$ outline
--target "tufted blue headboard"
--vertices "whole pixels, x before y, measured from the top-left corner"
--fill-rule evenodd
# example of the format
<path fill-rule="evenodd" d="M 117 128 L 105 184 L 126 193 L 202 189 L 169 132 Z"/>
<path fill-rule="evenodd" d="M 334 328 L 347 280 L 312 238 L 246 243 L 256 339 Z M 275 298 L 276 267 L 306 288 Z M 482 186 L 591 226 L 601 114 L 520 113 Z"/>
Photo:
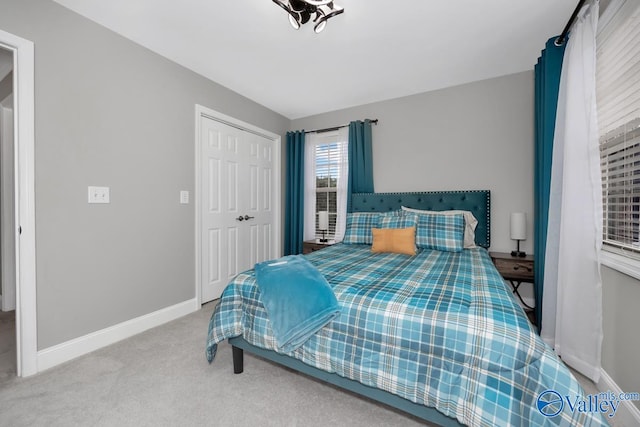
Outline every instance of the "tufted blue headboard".
<path fill-rule="evenodd" d="M 470 190 L 468 191 L 444 191 L 422 192 L 390 193 L 356 193 L 351 196 L 351 212 L 385 212 L 399 209 L 403 206 L 418 209 L 438 211 L 447 210 L 464 210 L 471 211 L 478 221 L 475 233 L 476 244 L 486 248 L 490 247 L 490 190 Z"/>

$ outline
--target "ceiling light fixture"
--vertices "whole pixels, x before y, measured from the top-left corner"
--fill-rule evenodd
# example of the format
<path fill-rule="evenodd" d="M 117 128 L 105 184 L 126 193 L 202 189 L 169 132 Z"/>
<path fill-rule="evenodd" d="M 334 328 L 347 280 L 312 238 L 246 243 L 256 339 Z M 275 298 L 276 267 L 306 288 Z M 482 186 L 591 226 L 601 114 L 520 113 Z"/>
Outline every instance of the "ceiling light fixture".
<path fill-rule="evenodd" d="M 288 14 L 290 22 L 294 29 L 299 29 L 301 25 L 310 21 L 312 15 L 316 15 L 312 22 L 316 23 L 313 30 L 317 33 L 322 32 L 326 26 L 326 21 L 330 18 L 344 12 L 344 8 L 334 4 L 333 0 L 272 0 L 285 10 Z"/>

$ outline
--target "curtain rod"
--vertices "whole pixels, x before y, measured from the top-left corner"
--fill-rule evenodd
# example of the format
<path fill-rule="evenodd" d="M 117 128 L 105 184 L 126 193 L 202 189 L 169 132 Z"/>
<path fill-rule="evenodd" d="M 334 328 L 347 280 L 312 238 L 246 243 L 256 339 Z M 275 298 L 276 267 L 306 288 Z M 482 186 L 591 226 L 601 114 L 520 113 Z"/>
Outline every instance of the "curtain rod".
<path fill-rule="evenodd" d="M 344 127 L 348 127 L 350 125 L 348 124 L 344 124 L 342 125 L 336 126 L 334 127 L 321 129 L 317 129 L 306 131 L 304 132 L 307 133 L 320 133 L 332 131 L 337 130 Z M 378 121 L 378 119 L 365 119 L 376 125 L 377 125 Z"/>
<path fill-rule="evenodd" d="M 561 34 L 553 43 L 557 46 L 562 46 L 565 42 L 570 29 L 585 1 L 586 0 L 580 0 L 578 4 L 572 14 L 569 20 L 565 26 Z"/>

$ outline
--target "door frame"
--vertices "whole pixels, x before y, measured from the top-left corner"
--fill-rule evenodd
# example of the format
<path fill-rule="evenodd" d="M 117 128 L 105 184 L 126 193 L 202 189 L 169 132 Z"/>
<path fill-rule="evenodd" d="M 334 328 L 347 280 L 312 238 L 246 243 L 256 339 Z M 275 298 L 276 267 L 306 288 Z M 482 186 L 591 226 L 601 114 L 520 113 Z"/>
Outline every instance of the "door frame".
<path fill-rule="evenodd" d="M 273 253 L 277 256 L 281 256 L 281 153 L 281 136 L 240 120 L 203 106 L 196 103 L 195 108 L 195 223 L 195 275 L 196 309 L 200 309 L 202 304 L 201 277 L 201 246 L 202 216 L 200 211 L 202 204 L 202 190 L 201 185 L 202 173 L 201 162 L 202 158 L 201 153 L 202 149 L 201 124 L 203 118 L 210 119 L 241 130 L 255 134 L 273 141 L 274 145 L 272 165 L 274 170 L 273 185 L 273 210 L 274 226 Z"/>
<path fill-rule="evenodd" d="M 36 299 L 36 260 L 35 237 L 35 180 L 34 141 L 35 137 L 34 114 L 34 44 L 30 41 L 0 30 L 0 46 L 13 52 L 14 68 L 13 92 L 14 96 L 14 160 L 15 194 L 16 290 L 16 330 L 17 376 L 28 376 L 37 373 L 37 322 Z"/>

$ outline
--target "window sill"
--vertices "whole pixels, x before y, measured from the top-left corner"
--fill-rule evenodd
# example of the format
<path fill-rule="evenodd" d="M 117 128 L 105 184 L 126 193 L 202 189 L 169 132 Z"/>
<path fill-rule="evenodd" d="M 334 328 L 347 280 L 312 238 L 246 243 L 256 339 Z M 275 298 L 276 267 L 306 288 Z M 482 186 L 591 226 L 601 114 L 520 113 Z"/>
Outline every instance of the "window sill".
<path fill-rule="evenodd" d="M 640 260 L 633 259 L 626 256 L 605 250 L 601 250 L 600 254 L 601 264 L 634 278 L 640 280 Z"/>

